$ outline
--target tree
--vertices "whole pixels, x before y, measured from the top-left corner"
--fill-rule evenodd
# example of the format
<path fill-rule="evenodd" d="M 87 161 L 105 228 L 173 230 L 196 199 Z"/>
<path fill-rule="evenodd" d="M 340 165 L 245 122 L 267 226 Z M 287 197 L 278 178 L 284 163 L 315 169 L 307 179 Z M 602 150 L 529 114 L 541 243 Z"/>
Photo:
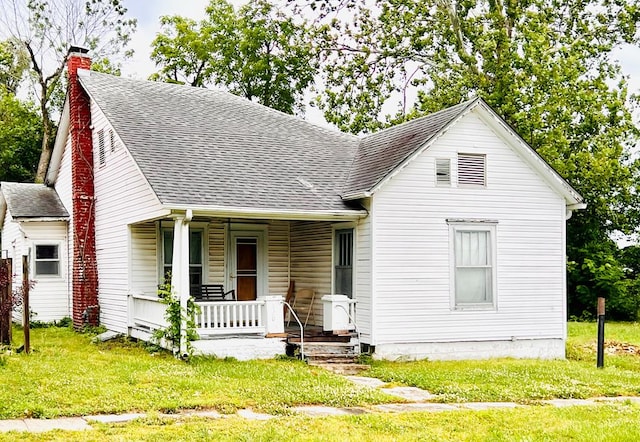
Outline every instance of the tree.
<path fill-rule="evenodd" d="M 594 273 L 614 255 L 609 246 L 611 232 L 618 231 L 628 233 L 638 228 L 638 165 L 629 152 L 638 140 L 638 131 L 633 124 L 632 101 L 618 63 L 611 60 L 611 50 L 623 42 L 636 44 L 640 8 L 632 0 L 529 0 L 523 1 L 469 0 L 387 0 L 375 2 L 360 0 L 335 2 L 326 1 L 316 8 L 321 31 L 319 43 L 323 56 L 323 72 L 327 91 L 317 100 L 327 120 L 350 132 L 366 132 L 456 104 L 475 95 L 481 96 L 586 198 L 588 209 L 574 213 L 568 224 L 568 257 L 572 261 L 569 291 L 571 296 L 581 287 L 588 287 L 591 298 L 597 293 L 597 284 L 576 270 L 590 265 Z M 621 277 L 618 271 L 612 278 Z"/>
<path fill-rule="evenodd" d="M 5 41 L 0 42 L 0 87 L 6 91 L 13 94 L 17 93 L 18 85 L 22 82 L 25 72 L 28 68 L 29 62 L 28 54 L 20 42 L 10 39 Z"/>
<path fill-rule="evenodd" d="M 242 7 L 237 13 L 226 0 L 212 0 L 206 10 L 207 18 L 200 22 L 178 16 L 161 17 L 162 31 L 153 42 L 152 59 L 160 69 L 151 79 L 201 87 L 212 86 L 221 86 L 236 94 L 290 114 L 302 109 L 302 99 L 304 91 L 312 82 L 316 71 L 310 38 L 305 24 L 297 24 L 278 10 L 268 0 L 257 0 Z"/>
<path fill-rule="evenodd" d="M 36 176 L 36 181 L 43 181 L 50 159 L 55 128 L 51 121 L 52 107 L 52 99 L 56 94 L 66 64 L 69 47 L 74 44 L 86 47 L 97 57 L 112 56 L 119 53 L 127 46 L 131 34 L 136 29 L 136 20 L 126 17 L 127 10 L 120 0 L 24 0 L 4 0 L 0 6 L 0 23 L 13 39 L 22 43 L 29 56 L 30 66 L 29 72 L 34 85 L 42 121 L 43 133 L 40 159 L 38 165 Z M 125 56 L 131 55 L 128 51 Z"/>
<path fill-rule="evenodd" d="M 41 127 L 42 127 L 41 119 L 33 105 L 21 103 L 13 94 L 0 90 L 0 181 L 13 181 L 20 182 L 33 181 L 40 153 L 42 137 Z"/>

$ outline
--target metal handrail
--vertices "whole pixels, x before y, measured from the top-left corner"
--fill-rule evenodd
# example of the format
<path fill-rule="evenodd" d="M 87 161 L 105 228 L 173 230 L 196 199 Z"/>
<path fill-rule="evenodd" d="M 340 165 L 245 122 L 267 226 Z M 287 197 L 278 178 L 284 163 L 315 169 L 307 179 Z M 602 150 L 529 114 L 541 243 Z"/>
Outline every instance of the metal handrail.
<path fill-rule="evenodd" d="M 361 336 L 359 329 L 355 320 L 350 313 L 343 305 L 338 304 L 334 307 L 342 309 L 347 315 L 354 326 L 358 341 L 358 353 L 360 353 L 359 348 L 361 340 L 360 338 Z"/>
<path fill-rule="evenodd" d="M 282 304 L 286 306 L 289 310 L 298 324 L 300 328 L 300 351 L 301 359 L 303 360 L 305 359 L 304 352 L 304 328 L 296 313 L 290 305 L 290 304 L 283 300 Z"/>

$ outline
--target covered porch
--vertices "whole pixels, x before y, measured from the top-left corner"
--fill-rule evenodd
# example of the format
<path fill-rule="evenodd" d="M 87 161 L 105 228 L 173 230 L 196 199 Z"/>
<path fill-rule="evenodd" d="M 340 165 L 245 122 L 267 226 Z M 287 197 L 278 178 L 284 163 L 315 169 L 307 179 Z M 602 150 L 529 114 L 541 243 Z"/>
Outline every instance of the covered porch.
<path fill-rule="evenodd" d="M 353 281 L 358 219 L 353 217 L 309 220 L 219 218 L 193 215 L 189 210 L 167 218 L 130 225 L 131 263 L 128 324 L 131 336 L 149 341 L 153 330 L 167 326 L 164 316 L 166 306 L 160 302 L 156 289 L 166 276 L 170 278 L 172 288 L 184 309 L 191 296 L 199 307 L 194 319 L 199 340 L 192 343 L 197 352 L 242 358 L 270 357 L 284 353 L 284 342 L 288 335 L 320 330 L 329 333 L 357 329 L 356 301 Z M 201 296 L 203 286 L 221 286 L 221 296 Z"/>

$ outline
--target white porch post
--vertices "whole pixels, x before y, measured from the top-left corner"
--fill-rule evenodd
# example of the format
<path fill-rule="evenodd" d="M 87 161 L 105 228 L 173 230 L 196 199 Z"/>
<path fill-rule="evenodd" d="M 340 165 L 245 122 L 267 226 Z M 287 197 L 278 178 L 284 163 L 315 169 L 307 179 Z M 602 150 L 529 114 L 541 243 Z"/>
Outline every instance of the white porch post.
<path fill-rule="evenodd" d="M 174 231 L 171 282 L 172 287 L 176 292 L 180 300 L 181 313 L 186 313 L 187 307 L 187 302 L 190 296 L 189 269 L 189 223 L 193 214 L 189 209 L 185 216 L 176 216 L 174 220 Z M 186 354 L 186 318 L 183 317 L 181 321 L 180 346 L 180 355 Z"/>

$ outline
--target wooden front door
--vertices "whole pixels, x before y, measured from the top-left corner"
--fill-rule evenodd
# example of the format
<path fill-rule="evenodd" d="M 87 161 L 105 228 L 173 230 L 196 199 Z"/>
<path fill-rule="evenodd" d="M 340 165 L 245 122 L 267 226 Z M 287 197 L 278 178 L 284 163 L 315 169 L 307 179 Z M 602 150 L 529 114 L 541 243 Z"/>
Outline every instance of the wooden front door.
<path fill-rule="evenodd" d="M 236 238 L 235 252 L 236 258 L 236 290 L 237 300 L 244 301 L 255 300 L 257 296 L 258 282 L 258 267 L 257 238 Z"/>

